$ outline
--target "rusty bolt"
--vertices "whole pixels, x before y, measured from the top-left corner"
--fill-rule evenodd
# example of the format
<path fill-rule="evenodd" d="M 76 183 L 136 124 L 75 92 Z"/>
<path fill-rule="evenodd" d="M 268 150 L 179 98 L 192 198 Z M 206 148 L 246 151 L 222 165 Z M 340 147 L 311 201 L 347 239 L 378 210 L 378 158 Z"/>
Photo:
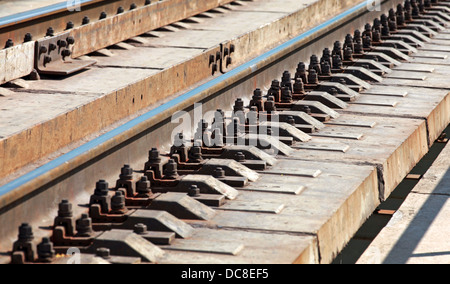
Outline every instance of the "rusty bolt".
<path fill-rule="evenodd" d="M 24 38 L 24 42 L 28 42 L 32 41 L 32 37 L 31 33 L 27 33 Z"/>
<path fill-rule="evenodd" d="M 291 89 L 290 91 L 289 87 L 282 87 L 282 92 L 281 99 L 283 103 L 288 103 L 292 102 L 293 97 L 292 94 Z"/>
<path fill-rule="evenodd" d="M 72 204 L 67 200 L 62 200 L 62 201 L 59 205 L 58 216 L 61 217 L 72 217 L 73 215 Z"/>
<path fill-rule="evenodd" d="M 34 240 L 34 235 L 32 229 L 32 227 L 27 223 L 23 223 L 19 228 L 19 233 L 18 237 L 19 241 L 26 242 L 30 242 Z"/>
<path fill-rule="evenodd" d="M 15 45 L 14 44 L 14 43 L 12 39 L 9 39 L 6 41 L 5 48 L 9 48 Z"/>
<path fill-rule="evenodd" d="M 254 90 L 252 99 L 255 101 L 259 101 L 262 100 L 263 96 L 261 89 L 258 88 Z"/>
<path fill-rule="evenodd" d="M 90 237 L 90 236 L 92 232 L 92 219 L 86 214 L 82 214 L 81 218 L 76 221 L 76 225 L 77 235 L 79 237 Z"/>
<path fill-rule="evenodd" d="M 109 191 L 109 184 L 104 180 L 100 180 L 96 183 L 96 186 L 95 190 L 94 195 L 99 196 L 107 196 Z"/>
<path fill-rule="evenodd" d="M 68 57 L 71 55 L 71 51 L 67 49 L 64 49 L 61 54 L 63 57 L 63 58 Z"/>
<path fill-rule="evenodd" d="M 161 163 L 161 159 L 159 151 L 158 152 L 157 148 L 151 148 L 153 149 L 149 151 L 149 157 L 148 161 L 152 164 L 159 163 Z"/>
<path fill-rule="evenodd" d="M 241 153 L 243 152 L 238 152 L 237 154 L 236 152 L 235 159 L 238 162 L 244 162 L 246 159 L 245 154 Z"/>
<path fill-rule="evenodd" d="M 303 111 L 309 115 L 313 114 L 312 113 L 311 108 L 308 106 L 304 106 L 303 109 Z"/>
<path fill-rule="evenodd" d="M 244 102 L 242 98 L 239 98 L 235 100 L 234 108 L 234 112 L 238 112 L 239 111 L 243 112 L 245 111 Z"/>
<path fill-rule="evenodd" d="M 236 45 L 232 44 L 230 46 L 230 54 L 234 53 L 235 51 L 235 46 Z"/>
<path fill-rule="evenodd" d="M 48 237 L 44 237 L 41 243 L 37 245 L 37 249 L 38 257 L 39 261 L 42 262 L 48 263 L 51 262 L 55 255 L 55 251 L 53 248 L 53 244 Z"/>
<path fill-rule="evenodd" d="M 58 39 L 57 44 L 60 48 L 63 48 L 67 46 L 68 45 L 67 41 L 63 40 L 59 40 Z"/>
<path fill-rule="evenodd" d="M 39 49 L 40 54 L 44 54 L 48 52 L 48 50 L 46 46 L 41 46 Z"/>
<path fill-rule="evenodd" d="M 174 180 L 178 178 L 179 176 L 177 170 L 177 164 L 174 159 L 170 159 L 168 163 L 164 172 L 164 179 L 169 179 Z"/>
<path fill-rule="evenodd" d="M 305 89 L 304 91 L 304 86 L 303 81 L 299 78 L 298 77 L 295 81 L 294 85 L 293 86 L 293 90 L 295 94 L 300 94 L 304 93 Z M 328 62 L 325 63 L 328 64 Z"/>
<path fill-rule="evenodd" d="M 376 29 L 373 33 L 373 37 L 372 41 L 375 42 L 380 42 L 381 40 L 381 35 L 379 31 L 377 30 Z"/>
<path fill-rule="evenodd" d="M 120 177 L 121 180 L 131 180 L 133 177 L 133 169 L 129 166 L 131 165 L 124 165 L 121 169 L 121 173 L 119 177 Z"/>
<path fill-rule="evenodd" d="M 363 43 L 363 48 L 367 48 L 365 49 L 371 48 L 372 44 L 372 38 L 370 36 L 366 36 L 365 38 L 364 36 Z"/>
<path fill-rule="evenodd" d="M 44 57 L 43 64 L 44 62 L 44 66 L 52 61 L 52 58 L 50 56 L 46 55 Z"/>
<path fill-rule="evenodd" d="M 199 143 L 195 142 L 193 147 L 190 149 L 189 154 L 189 160 L 194 163 L 200 163 L 203 161 L 201 144 L 202 142 Z"/>
<path fill-rule="evenodd" d="M 147 197 L 152 193 L 151 188 L 150 189 L 151 184 L 147 177 L 148 176 L 143 176 L 136 184 L 136 190 L 138 194 L 138 197 L 143 196 L 147 196 Z"/>
<path fill-rule="evenodd" d="M 364 52 L 363 47 L 364 49 L 363 40 L 359 40 L 361 41 L 356 42 L 354 46 L 355 46 L 354 53 L 357 54 L 363 54 Z"/>
<path fill-rule="evenodd" d="M 122 191 L 117 191 L 115 195 L 112 197 L 111 202 L 111 209 L 112 214 L 122 214 L 126 211 L 125 202 L 125 197 Z"/>
<path fill-rule="evenodd" d="M 334 96 L 338 96 L 339 95 L 337 89 L 335 88 L 331 88 L 329 92 L 330 94 Z"/>
<path fill-rule="evenodd" d="M 130 10 L 133 10 L 137 8 L 137 5 L 134 3 L 133 2 L 130 6 Z"/>
<path fill-rule="evenodd" d="M 66 38 L 66 40 L 69 45 L 71 45 L 75 43 L 75 41 L 74 37 L 70 36 Z"/>
<path fill-rule="evenodd" d="M 217 167 L 214 172 L 214 175 L 213 176 L 218 179 L 223 178 L 225 178 L 225 172 L 222 168 L 218 167 Z"/>
<path fill-rule="evenodd" d="M 200 194 L 200 190 L 197 185 L 192 185 L 189 187 L 188 194 L 191 197 L 198 197 Z"/>
<path fill-rule="evenodd" d="M 117 11 L 117 15 L 118 14 L 124 13 L 124 8 L 123 7 L 119 7 Z"/>
<path fill-rule="evenodd" d="M 100 13 L 100 15 L 99 19 L 101 20 L 107 18 L 107 13 L 104 11 Z"/>
<path fill-rule="evenodd" d="M 49 53 L 57 49 L 57 47 L 54 43 L 50 43 L 49 45 L 49 49 L 48 47 L 49 50 Z"/>
<path fill-rule="evenodd" d="M 288 116 L 286 122 L 289 124 L 294 126 L 295 124 L 295 120 L 293 116 Z"/>
<path fill-rule="evenodd" d="M 218 70 L 218 66 L 215 62 L 212 66 L 212 75 L 214 75 Z"/>
<path fill-rule="evenodd" d="M 273 96 L 269 96 L 267 100 L 264 104 L 264 108 L 266 112 L 270 113 L 276 111 L 275 101 Z"/>
<path fill-rule="evenodd" d="M 227 67 L 232 64 L 232 58 L 231 57 L 227 57 L 226 61 L 226 65 Z"/>
<path fill-rule="evenodd" d="M 134 233 L 141 235 L 147 233 L 147 226 L 145 224 L 139 223 L 134 226 Z"/>
<path fill-rule="evenodd" d="M 82 20 L 82 25 L 86 25 L 89 24 L 90 20 L 88 16 L 85 16 Z"/>
<path fill-rule="evenodd" d="M 69 30 L 74 28 L 74 23 L 72 21 L 68 21 L 70 22 L 67 22 L 66 26 L 66 30 Z"/>
<path fill-rule="evenodd" d="M 308 78 L 308 82 L 311 84 L 318 84 L 319 82 L 318 75 L 315 69 L 311 69 L 309 72 Z"/>
<path fill-rule="evenodd" d="M 50 26 L 47 30 L 46 35 L 47 36 L 51 37 L 54 36 L 54 29 L 51 27 Z"/>

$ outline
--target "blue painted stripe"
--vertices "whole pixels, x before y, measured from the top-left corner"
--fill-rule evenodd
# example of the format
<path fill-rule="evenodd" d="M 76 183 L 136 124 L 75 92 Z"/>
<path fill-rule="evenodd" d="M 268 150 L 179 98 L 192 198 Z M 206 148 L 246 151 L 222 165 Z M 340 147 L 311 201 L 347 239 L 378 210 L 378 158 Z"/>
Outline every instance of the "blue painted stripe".
<path fill-rule="evenodd" d="M 71 3 L 74 3 L 82 5 L 90 2 L 93 0 L 80 0 L 76 1 L 66 1 L 59 3 L 54 4 L 44 7 L 28 11 L 7 16 L 0 18 L 0 27 L 5 25 L 14 24 L 20 22 L 25 21 L 31 18 L 38 17 L 50 13 L 63 10 L 68 9 L 68 6 L 71 7 L 75 5 Z"/>
<path fill-rule="evenodd" d="M 174 99 L 167 103 L 148 112 L 101 136 L 46 164 L 5 185 L 0 188 L 0 196 L 4 195 L 42 175 L 68 162 L 81 154 L 89 152 L 92 149 L 136 126 L 157 115 L 177 105 L 222 82 L 248 69 L 252 69 L 257 63 L 265 60 L 281 51 L 294 45 L 298 42 L 311 35 L 365 7 L 367 2 L 371 2 L 374 0 L 370 0 L 361 4 L 310 30 L 277 47 L 258 57 L 234 69 L 229 72 L 206 83 Z"/>

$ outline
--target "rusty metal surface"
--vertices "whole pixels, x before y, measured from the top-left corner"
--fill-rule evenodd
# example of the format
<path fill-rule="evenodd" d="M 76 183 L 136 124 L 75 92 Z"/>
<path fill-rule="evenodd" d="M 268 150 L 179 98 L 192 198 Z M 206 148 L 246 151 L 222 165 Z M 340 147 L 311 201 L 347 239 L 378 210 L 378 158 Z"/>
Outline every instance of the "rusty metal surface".
<path fill-rule="evenodd" d="M 74 38 L 70 36 L 69 31 L 56 36 L 43 39 L 36 42 L 35 65 L 36 70 L 41 74 L 56 75 L 61 76 L 73 74 L 86 68 L 96 63 L 96 60 L 72 60 L 73 47 L 76 42 Z"/>

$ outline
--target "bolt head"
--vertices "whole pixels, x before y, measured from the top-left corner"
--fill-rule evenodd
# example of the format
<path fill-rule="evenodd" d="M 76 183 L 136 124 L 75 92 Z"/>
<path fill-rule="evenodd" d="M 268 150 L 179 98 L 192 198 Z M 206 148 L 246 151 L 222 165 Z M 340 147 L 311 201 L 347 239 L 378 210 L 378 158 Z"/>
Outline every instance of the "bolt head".
<path fill-rule="evenodd" d="M 104 196 L 108 195 L 109 189 L 109 185 L 105 180 L 101 180 L 96 183 L 95 195 L 100 196 Z"/>
<path fill-rule="evenodd" d="M 28 42 L 32 41 L 32 37 L 31 33 L 27 33 L 24 38 L 24 42 Z"/>
<path fill-rule="evenodd" d="M 70 50 L 66 49 L 64 49 L 61 54 L 63 57 L 68 57 L 72 54 Z"/>
<path fill-rule="evenodd" d="M 200 189 L 196 186 L 198 185 L 191 185 L 189 189 L 188 194 L 191 197 L 196 197 L 200 195 Z"/>
<path fill-rule="evenodd" d="M 66 30 L 69 30 L 74 28 L 74 23 L 70 21 L 68 22 L 67 22 L 66 26 Z"/>
<path fill-rule="evenodd" d="M 147 229 L 148 230 L 146 225 L 141 223 L 134 225 L 134 233 L 139 234 L 143 234 L 147 233 Z"/>
<path fill-rule="evenodd" d="M 66 38 L 66 40 L 69 45 L 71 45 L 75 43 L 75 41 L 74 37 L 70 36 Z"/>
<path fill-rule="evenodd" d="M 110 258 L 110 249 L 106 248 L 98 248 L 96 251 L 96 256 L 100 257 L 104 259 L 106 259 Z"/>
<path fill-rule="evenodd" d="M 27 223 L 23 223 L 19 228 L 19 234 L 18 236 L 19 240 L 28 242 L 33 240 L 34 238 L 32 227 Z"/>

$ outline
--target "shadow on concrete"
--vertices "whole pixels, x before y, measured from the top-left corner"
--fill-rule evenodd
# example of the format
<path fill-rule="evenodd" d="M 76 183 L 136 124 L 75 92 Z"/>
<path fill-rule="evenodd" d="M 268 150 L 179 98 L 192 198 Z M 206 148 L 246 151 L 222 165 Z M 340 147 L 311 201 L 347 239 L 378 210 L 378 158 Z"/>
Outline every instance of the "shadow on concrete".
<path fill-rule="evenodd" d="M 450 255 L 450 251 L 444 251 L 442 252 L 425 253 L 421 253 L 413 254 L 412 257 L 431 257 L 435 256 Z"/>
<path fill-rule="evenodd" d="M 416 248 L 430 227 L 434 220 L 442 209 L 450 196 L 450 165 L 447 171 L 439 183 L 435 188 L 421 208 L 419 210 L 410 224 L 396 243 L 383 262 L 383 264 L 404 264 L 412 257 L 438 256 L 439 255 L 450 254 L 450 252 L 424 253 L 418 254 L 413 253 Z M 439 191 L 439 195 L 435 193 Z M 448 198 L 442 198 L 446 196 Z"/>

